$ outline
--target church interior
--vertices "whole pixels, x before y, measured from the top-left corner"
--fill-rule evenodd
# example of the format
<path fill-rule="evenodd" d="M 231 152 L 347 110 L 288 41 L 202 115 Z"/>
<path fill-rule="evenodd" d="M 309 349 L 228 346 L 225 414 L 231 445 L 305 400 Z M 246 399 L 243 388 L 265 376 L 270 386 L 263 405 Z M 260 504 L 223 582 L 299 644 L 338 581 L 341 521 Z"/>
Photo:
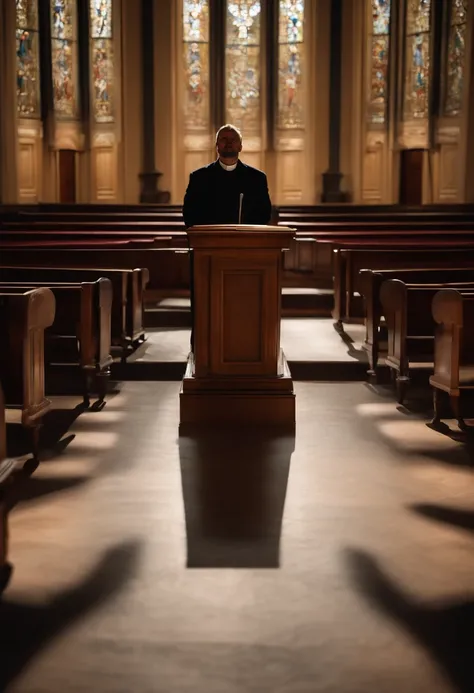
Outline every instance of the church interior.
<path fill-rule="evenodd" d="M 474 693 L 474 497 L 470 491 L 474 466 L 474 0 L 0 0 L 0 691 L 16 693 L 251 693 Z M 256 194 L 249 183 L 227 220 L 215 221 L 214 205 L 226 211 L 229 172 L 253 170 L 269 185 L 268 223 L 248 211 Z M 182 206 L 194 172 L 215 164 L 223 183 L 200 190 L 204 221 L 185 223 Z M 238 129 L 242 147 L 235 164 L 226 167 L 215 134 L 226 123 Z"/>

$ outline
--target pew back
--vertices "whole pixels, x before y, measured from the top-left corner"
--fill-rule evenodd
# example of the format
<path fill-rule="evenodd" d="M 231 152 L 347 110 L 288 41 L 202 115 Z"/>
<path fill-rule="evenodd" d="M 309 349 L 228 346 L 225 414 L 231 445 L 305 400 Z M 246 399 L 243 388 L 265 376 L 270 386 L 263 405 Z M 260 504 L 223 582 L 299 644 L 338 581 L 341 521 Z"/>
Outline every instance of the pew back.
<path fill-rule="evenodd" d="M 144 292 L 149 280 L 149 273 L 147 268 L 115 269 L 109 268 L 61 267 L 16 266 L 11 264 L 0 266 L 0 281 L 4 282 L 19 281 L 37 281 L 41 283 L 54 282 L 65 282 L 94 281 L 102 277 L 106 278 L 111 281 L 113 294 L 111 325 L 112 335 L 112 344 L 120 347 L 125 351 L 130 344 L 143 337 L 145 333 L 143 322 L 143 310 Z"/>
<path fill-rule="evenodd" d="M 474 389 L 474 290 L 458 290 L 445 288 L 437 292 L 432 301 L 432 310 L 433 318 L 436 324 L 435 343 L 434 373 L 430 380 L 432 385 L 451 394 L 458 397 L 460 388 Z"/>
<path fill-rule="evenodd" d="M 56 310 L 53 323 L 46 331 L 46 362 L 50 364 L 73 363 L 78 362 L 82 368 L 91 371 L 102 370 L 111 364 L 112 360 L 110 353 L 112 286 L 109 279 L 101 278 L 93 282 L 69 283 L 46 282 L 45 286 L 54 293 Z M 0 283 L 0 291 L 6 294 L 15 294 L 43 286 L 41 282 L 33 281 L 31 282 L 10 282 L 6 284 Z"/>
<path fill-rule="evenodd" d="M 431 307 L 433 297 L 443 286 L 438 284 L 424 285 L 409 285 L 396 278 L 383 282 L 380 291 L 380 297 L 386 322 L 388 335 L 386 364 L 397 373 L 397 381 L 399 393 L 399 402 L 403 402 L 407 384 L 409 380 L 409 371 L 412 364 L 425 364 L 432 366 L 434 358 L 434 339 L 435 327 Z M 451 284 L 452 288 L 474 290 L 474 282 Z"/>
<path fill-rule="evenodd" d="M 55 298 L 50 289 L 41 288 L 14 294 L 0 291 L 0 374 L 3 384 L 6 406 L 20 409 L 22 413 L 22 423 L 27 426 L 35 426 L 38 419 L 42 417 L 50 407 L 50 403 L 45 396 L 44 371 L 44 331 L 53 324 L 55 312 Z"/>

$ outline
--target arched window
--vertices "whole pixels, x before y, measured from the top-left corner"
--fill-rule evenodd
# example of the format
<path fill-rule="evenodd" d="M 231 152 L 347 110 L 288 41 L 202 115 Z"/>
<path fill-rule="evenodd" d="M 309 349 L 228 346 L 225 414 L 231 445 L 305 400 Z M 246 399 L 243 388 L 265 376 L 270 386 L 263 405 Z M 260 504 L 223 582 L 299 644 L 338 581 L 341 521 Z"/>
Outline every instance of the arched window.
<path fill-rule="evenodd" d="M 446 115 L 457 115 L 461 112 L 462 105 L 464 78 L 465 48 L 466 25 L 468 0 L 452 0 L 450 14 L 450 23 L 447 50 L 447 67 L 445 101 L 444 108 Z"/>
<path fill-rule="evenodd" d="M 76 0 L 51 0 L 51 31 L 52 53 L 52 71 L 54 110 L 59 117 L 76 117 L 78 113 L 78 101 L 77 97 L 78 89 L 77 66 L 77 13 Z"/>
<path fill-rule="evenodd" d="M 387 95 L 387 85 L 390 33 L 391 0 L 371 0 L 372 10 L 371 45 L 370 90 L 368 119 L 372 124 L 383 124 L 386 119 Z"/>
<path fill-rule="evenodd" d="M 405 66 L 405 84 L 404 115 L 405 119 L 416 119 L 428 117 L 430 76 L 430 50 L 431 28 L 431 0 L 408 0 L 407 6 L 406 23 Z"/>
<path fill-rule="evenodd" d="M 113 33 L 112 0 L 90 0 L 90 23 L 92 88 L 93 92 L 92 109 L 96 122 L 111 122 L 114 118 L 114 94 L 113 90 L 114 72 L 113 45 Z"/>
<path fill-rule="evenodd" d="M 209 5 L 208 0 L 183 0 L 183 53 L 185 80 L 184 107 L 184 117 L 186 129 L 207 129 L 209 121 Z"/>
<path fill-rule="evenodd" d="M 38 11 L 37 0 L 16 0 L 16 32 L 17 54 L 17 108 L 19 117 L 26 118 L 40 116 L 39 51 Z"/>
<path fill-rule="evenodd" d="M 278 63 L 278 113 L 277 122 L 279 127 L 286 128 L 298 128 L 303 126 L 303 97 L 302 80 L 303 58 L 304 22 L 304 0 L 279 0 Z"/>
<path fill-rule="evenodd" d="M 226 21 L 226 46 L 225 53 L 226 69 L 225 73 L 226 85 L 226 120 L 233 123 L 247 133 L 260 132 L 261 106 L 260 49 L 261 37 L 261 3 L 257 0 L 236 0 L 227 2 Z"/>

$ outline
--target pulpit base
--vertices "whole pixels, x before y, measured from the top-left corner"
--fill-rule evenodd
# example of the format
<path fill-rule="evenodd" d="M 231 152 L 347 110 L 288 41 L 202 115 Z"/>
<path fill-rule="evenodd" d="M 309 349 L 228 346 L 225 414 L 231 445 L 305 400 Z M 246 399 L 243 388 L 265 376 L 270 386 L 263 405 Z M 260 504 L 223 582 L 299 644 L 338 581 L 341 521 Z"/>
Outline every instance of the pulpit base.
<path fill-rule="evenodd" d="M 204 378 L 195 378 L 193 374 L 193 359 L 190 357 L 180 393 L 180 427 L 190 425 L 261 426 L 270 427 L 277 426 L 291 429 L 295 427 L 295 397 L 291 375 L 286 361 L 282 355 L 283 375 L 274 377 L 250 376 L 236 376 Z"/>

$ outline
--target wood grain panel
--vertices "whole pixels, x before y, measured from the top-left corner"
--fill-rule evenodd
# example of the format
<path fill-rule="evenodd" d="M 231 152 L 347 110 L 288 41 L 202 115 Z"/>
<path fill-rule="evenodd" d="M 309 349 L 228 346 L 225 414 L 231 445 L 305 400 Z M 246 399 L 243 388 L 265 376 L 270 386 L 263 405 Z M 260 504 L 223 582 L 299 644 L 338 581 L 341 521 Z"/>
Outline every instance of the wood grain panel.
<path fill-rule="evenodd" d="M 259 362 L 263 361 L 262 346 L 262 336 L 259 327 L 262 318 L 261 311 L 264 278 L 261 273 L 231 272 L 223 273 L 223 309 L 225 314 L 232 316 L 233 320 L 223 321 L 222 348 L 222 357 L 224 362 Z"/>
<path fill-rule="evenodd" d="M 211 269 L 211 301 L 210 328 L 212 337 L 211 372 L 217 374 L 226 374 L 253 375 L 258 374 L 277 375 L 277 369 L 279 345 L 279 318 L 280 312 L 277 269 L 278 263 L 272 252 L 263 256 L 253 252 L 246 257 L 225 255 L 213 257 Z"/>

